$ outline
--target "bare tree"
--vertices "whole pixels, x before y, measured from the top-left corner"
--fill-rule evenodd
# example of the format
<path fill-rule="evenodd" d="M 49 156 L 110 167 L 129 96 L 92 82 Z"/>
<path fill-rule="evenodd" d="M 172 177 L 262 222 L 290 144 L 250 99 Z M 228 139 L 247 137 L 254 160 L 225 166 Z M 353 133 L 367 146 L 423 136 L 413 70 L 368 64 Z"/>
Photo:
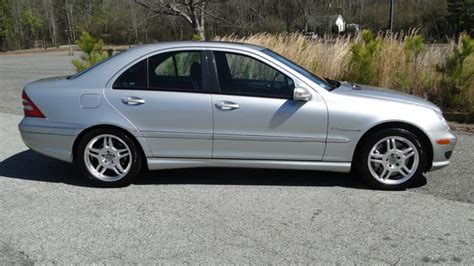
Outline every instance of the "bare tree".
<path fill-rule="evenodd" d="M 135 0 L 136 3 L 149 10 L 157 14 L 161 14 L 180 17 L 184 19 L 189 25 L 193 27 L 195 34 L 199 35 L 202 40 L 206 40 L 205 27 L 205 18 L 208 17 L 219 20 L 230 25 L 231 23 L 225 19 L 220 17 L 215 14 L 211 13 L 208 9 L 208 5 L 211 3 L 221 3 L 225 1 L 201 0 L 155 0 L 153 5 L 148 4 L 141 0 Z"/>
<path fill-rule="evenodd" d="M 74 13 L 74 0 L 64 0 L 64 5 L 66 14 L 67 22 L 67 27 L 69 42 L 68 40 L 69 45 L 70 43 L 75 41 L 74 21 L 74 17 L 73 19 Z"/>
<path fill-rule="evenodd" d="M 46 22 L 49 29 L 50 39 L 53 46 L 58 46 L 58 28 L 56 20 L 56 16 L 54 11 L 53 4 L 52 0 L 44 0 L 42 1 L 43 5 L 43 10 L 44 8 Z"/>
<path fill-rule="evenodd" d="M 358 23 L 363 28 L 371 29 L 375 32 L 386 29 L 389 4 L 388 0 L 215 0 L 0 0 L 0 49 L 5 50 L 29 48 L 34 39 L 43 39 L 46 46 L 57 46 L 62 44 L 73 43 L 80 31 L 85 30 L 111 44 L 147 43 L 165 40 L 188 39 L 193 34 L 209 39 L 217 35 L 226 35 L 233 34 L 241 36 L 262 32 L 276 33 L 284 31 L 291 32 L 305 29 L 323 34 L 330 32 L 327 21 L 329 16 L 342 14 L 347 23 Z M 427 39 L 434 40 L 457 34 L 457 29 L 449 26 L 447 14 L 447 0 L 396 0 L 394 6 L 394 12 L 399 15 L 394 24 L 394 31 L 418 27 Z M 39 24 L 30 25 L 39 20 L 43 22 Z"/>

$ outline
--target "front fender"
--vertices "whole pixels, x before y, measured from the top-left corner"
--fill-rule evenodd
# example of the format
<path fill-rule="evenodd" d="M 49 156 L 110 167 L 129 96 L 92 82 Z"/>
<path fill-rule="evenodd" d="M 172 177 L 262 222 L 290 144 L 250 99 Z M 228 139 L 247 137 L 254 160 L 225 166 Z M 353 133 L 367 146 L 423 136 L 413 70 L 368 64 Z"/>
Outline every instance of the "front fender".
<path fill-rule="evenodd" d="M 371 129 L 379 125 L 386 123 L 404 123 L 416 127 L 426 134 L 431 131 L 440 131 L 447 130 L 447 126 L 444 125 L 434 110 L 423 106 L 392 101 L 349 96 L 347 95 L 331 95 L 331 97 L 326 97 L 329 115 L 327 145 L 323 160 L 328 161 L 351 161 L 358 143 L 362 136 Z"/>

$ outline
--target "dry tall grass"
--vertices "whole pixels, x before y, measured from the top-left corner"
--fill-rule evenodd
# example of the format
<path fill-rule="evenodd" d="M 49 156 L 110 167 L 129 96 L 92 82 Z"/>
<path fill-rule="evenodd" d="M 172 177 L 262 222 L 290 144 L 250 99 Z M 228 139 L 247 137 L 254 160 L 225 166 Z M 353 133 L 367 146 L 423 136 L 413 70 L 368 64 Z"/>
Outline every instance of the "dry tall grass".
<path fill-rule="evenodd" d="M 414 59 L 407 58 L 404 41 L 406 37 L 415 35 L 417 31 L 411 31 L 407 33 L 390 33 L 379 36 L 382 42 L 379 52 L 375 60 L 376 70 L 375 83 L 371 85 L 402 91 L 423 97 L 427 97 L 438 104 L 443 104 L 441 81 L 441 74 L 436 70 L 437 66 L 443 64 L 447 56 L 458 43 L 453 40 L 446 44 L 436 44 L 426 45 L 420 54 Z M 308 39 L 304 35 L 296 33 L 287 33 L 275 34 L 261 33 L 244 37 L 240 37 L 235 35 L 216 37 L 215 41 L 225 41 L 256 44 L 270 49 L 294 61 L 319 76 L 342 80 L 347 80 L 350 76 L 351 47 L 356 43 L 361 42 L 361 36 L 349 37 L 325 37 L 314 39 Z M 473 95 L 474 88 L 470 88 L 468 95 Z"/>
<path fill-rule="evenodd" d="M 240 37 L 233 35 L 214 38 L 217 41 L 225 41 L 256 44 L 268 48 L 286 57 L 307 69 L 321 76 L 335 78 L 339 78 L 343 76 L 349 62 L 349 58 L 350 48 L 353 42 L 350 38 L 323 38 L 315 40 L 308 40 L 303 34 L 292 33 L 288 34 L 284 33 L 275 35 L 266 33 L 261 33 L 244 37 Z"/>

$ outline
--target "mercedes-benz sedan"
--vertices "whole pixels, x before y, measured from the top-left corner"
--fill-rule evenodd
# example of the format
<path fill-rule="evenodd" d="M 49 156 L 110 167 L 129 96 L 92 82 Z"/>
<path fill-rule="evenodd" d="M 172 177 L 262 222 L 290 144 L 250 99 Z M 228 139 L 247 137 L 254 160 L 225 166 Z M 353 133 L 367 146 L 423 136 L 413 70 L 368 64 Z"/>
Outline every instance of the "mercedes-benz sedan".
<path fill-rule="evenodd" d="M 398 189 L 406 187 L 421 177 L 424 172 L 435 170 L 447 166 L 457 139 L 451 132 L 439 108 L 426 100 L 400 93 L 321 78 L 270 50 L 255 45 L 212 42 L 170 42 L 132 48 L 73 76 L 44 79 L 26 85 L 22 95 L 25 115 L 19 126 L 23 140 L 28 147 L 43 154 L 75 164 L 82 175 L 103 186 L 121 186 L 130 184 L 142 169 L 163 169 L 193 167 L 234 167 L 299 169 L 344 172 L 354 171 L 375 188 Z"/>

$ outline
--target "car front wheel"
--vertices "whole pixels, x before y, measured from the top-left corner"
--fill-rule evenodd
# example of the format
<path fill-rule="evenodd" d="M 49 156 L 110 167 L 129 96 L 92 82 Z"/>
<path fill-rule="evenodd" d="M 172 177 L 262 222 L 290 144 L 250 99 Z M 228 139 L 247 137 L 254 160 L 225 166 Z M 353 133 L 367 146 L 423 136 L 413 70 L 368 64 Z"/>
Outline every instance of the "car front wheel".
<path fill-rule="evenodd" d="M 105 187 L 115 187 L 126 186 L 130 184 L 140 171 L 141 165 L 141 157 L 138 148 L 128 135 L 118 130 L 108 129 L 99 129 L 88 133 L 80 140 L 75 158 L 75 162 L 82 175 L 92 180 L 97 185 Z"/>
<path fill-rule="evenodd" d="M 362 147 L 357 165 L 359 172 L 368 184 L 378 189 L 386 189 L 393 190 L 406 188 L 420 180 L 426 165 L 426 153 L 421 141 L 416 135 L 409 131 L 404 129 L 397 128 L 395 129 L 387 129 L 373 133 L 367 138 L 364 146 Z"/>

